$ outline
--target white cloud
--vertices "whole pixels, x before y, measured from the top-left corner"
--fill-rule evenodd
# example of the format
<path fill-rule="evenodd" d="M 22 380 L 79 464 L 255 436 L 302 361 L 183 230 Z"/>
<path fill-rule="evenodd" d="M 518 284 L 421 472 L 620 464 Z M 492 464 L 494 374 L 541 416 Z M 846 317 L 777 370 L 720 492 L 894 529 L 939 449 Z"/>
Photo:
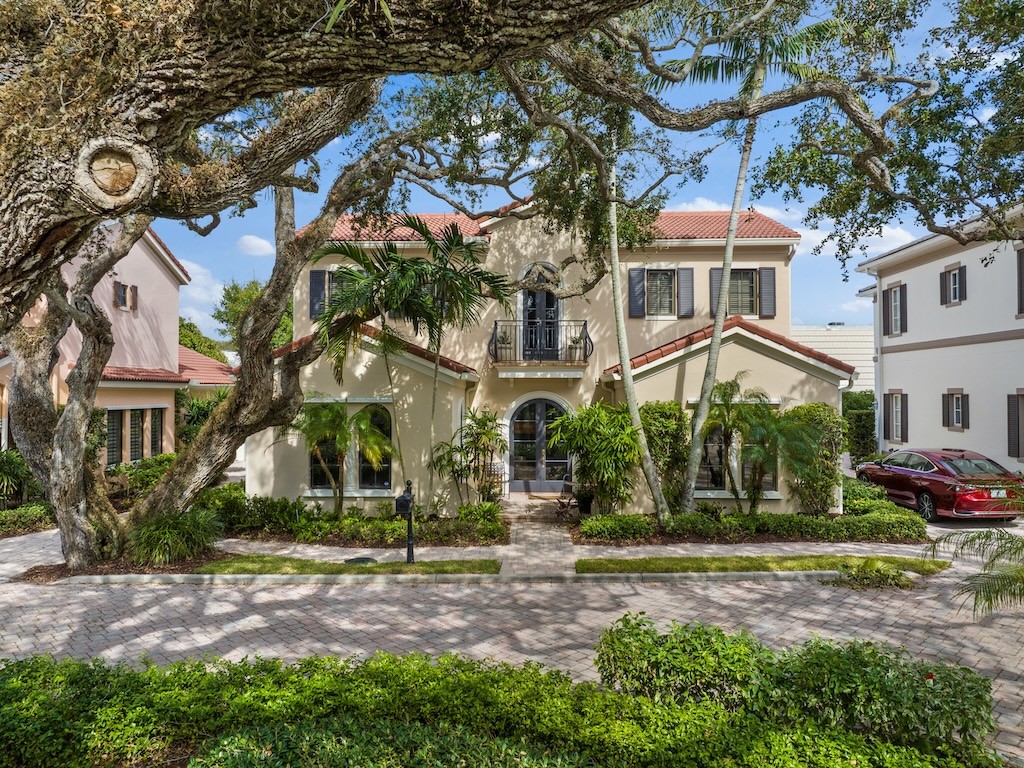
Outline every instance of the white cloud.
<path fill-rule="evenodd" d="M 727 211 L 731 209 L 731 205 L 701 196 L 689 201 L 679 202 L 669 205 L 666 210 L 677 212 Z M 793 223 L 801 221 L 805 215 L 803 211 L 786 208 L 786 209 L 754 202 L 754 210 L 782 223 Z"/>
<path fill-rule="evenodd" d="M 212 317 L 212 311 L 220 301 L 225 285 L 215 278 L 209 269 L 197 263 L 180 259 L 191 277 L 190 283 L 182 287 L 180 294 L 180 315 L 196 323 L 205 334 L 215 337 L 219 336 L 217 323 Z"/>
<path fill-rule="evenodd" d="M 992 117 L 996 114 L 997 110 L 992 107 L 987 107 L 982 109 L 978 116 L 979 120 L 984 123 L 990 121 Z"/>
<path fill-rule="evenodd" d="M 911 232 L 900 226 L 891 226 L 885 225 L 882 229 L 881 235 L 862 238 L 859 243 L 864 247 L 863 257 L 859 251 L 854 254 L 854 260 L 858 263 L 862 261 L 911 242 L 918 237 Z M 823 242 L 829 233 L 828 229 L 815 229 L 796 227 L 797 231 L 800 235 L 801 239 L 796 251 L 796 256 L 806 256 L 811 255 L 814 248 Z M 834 243 L 828 242 L 818 255 L 834 257 L 837 251 Z"/>
<path fill-rule="evenodd" d="M 711 200 L 704 197 L 698 197 L 690 201 L 675 203 L 667 207 L 666 210 L 674 212 L 685 211 L 701 211 L 724 210 L 730 210 L 730 205 Z"/>
<path fill-rule="evenodd" d="M 236 245 L 237 249 L 243 254 L 253 256 L 272 256 L 275 252 L 275 246 L 266 239 L 253 235 L 246 234 L 240 237 Z"/>

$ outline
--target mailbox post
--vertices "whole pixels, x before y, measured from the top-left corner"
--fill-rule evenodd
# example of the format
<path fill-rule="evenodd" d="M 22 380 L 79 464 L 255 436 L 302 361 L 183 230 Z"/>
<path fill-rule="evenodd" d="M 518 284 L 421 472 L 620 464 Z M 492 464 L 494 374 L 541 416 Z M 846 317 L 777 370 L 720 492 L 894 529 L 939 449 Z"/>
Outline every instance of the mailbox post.
<path fill-rule="evenodd" d="M 407 522 L 407 563 L 414 563 L 413 512 L 413 505 L 414 495 L 412 492 L 412 481 L 406 481 L 406 485 L 405 492 L 395 498 L 396 513 L 405 517 Z"/>

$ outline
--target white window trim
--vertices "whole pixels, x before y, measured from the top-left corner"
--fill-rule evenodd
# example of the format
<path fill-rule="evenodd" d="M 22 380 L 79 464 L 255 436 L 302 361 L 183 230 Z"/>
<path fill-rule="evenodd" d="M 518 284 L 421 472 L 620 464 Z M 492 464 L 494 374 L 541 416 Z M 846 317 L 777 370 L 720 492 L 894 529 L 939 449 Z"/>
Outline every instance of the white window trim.
<path fill-rule="evenodd" d="M 950 416 L 951 426 L 963 429 L 962 394 L 951 394 L 951 418 Z"/>
<path fill-rule="evenodd" d="M 894 394 L 891 400 L 891 410 L 892 408 L 891 420 L 892 442 L 903 443 L 903 429 L 902 394 Z"/>
<path fill-rule="evenodd" d="M 903 310 L 900 287 L 898 286 L 890 290 L 890 327 L 891 335 L 899 335 L 903 333 Z"/>

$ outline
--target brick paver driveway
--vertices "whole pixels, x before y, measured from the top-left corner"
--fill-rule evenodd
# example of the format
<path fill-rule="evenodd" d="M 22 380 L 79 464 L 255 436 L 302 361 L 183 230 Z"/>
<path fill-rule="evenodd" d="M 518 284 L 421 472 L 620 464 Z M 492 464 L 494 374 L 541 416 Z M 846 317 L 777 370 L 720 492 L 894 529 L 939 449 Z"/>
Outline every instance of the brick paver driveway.
<path fill-rule="evenodd" d="M 703 621 L 731 628 L 746 627 L 769 646 L 785 646 L 808 639 L 814 633 L 837 638 L 866 638 L 905 645 L 916 655 L 966 664 L 993 679 L 1000 729 L 996 745 L 1007 754 L 1024 759 L 1024 623 L 1020 614 L 1000 613 L 975 623 L 968 611 L 960 612 L 951 594 L 964 569 L 930 579 L 926 589 L 908 592 L 853 592 L 809 582 L 654 584 L 486 584 L 478 585 L 252 586 L 32 585 L 15 582 L 0 583 L 0 658 L 45 652 L 65 656 L 136 660 L 144 653 L 157 662 L 214 654 L 234 659 L 256 654 L 293 659 L 312 654 L 366 654 L 378 649 L 400 653 L 413 650 L 435 653 L 447 651 L 511 661 L 536 660 L 568 671 L 579 679 L 594 679 L 593 649 L 601 630 L 627 611 L 645 611 L 658 621 Z M 0 566 L 13 555 L 10 540 L 0 543 Z M 56 543 L 37 539 L 42 551 Z"/>

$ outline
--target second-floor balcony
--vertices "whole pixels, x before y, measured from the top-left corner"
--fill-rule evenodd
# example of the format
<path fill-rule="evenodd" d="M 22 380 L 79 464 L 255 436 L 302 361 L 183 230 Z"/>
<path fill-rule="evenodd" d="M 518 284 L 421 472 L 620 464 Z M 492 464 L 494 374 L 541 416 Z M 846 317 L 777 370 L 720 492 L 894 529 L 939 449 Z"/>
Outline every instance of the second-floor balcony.
<path fill-rule="evenodd" d="M 509 320 L 495 322 L 488 348 L 491 359 L 500 367 L 515 366 L 525 369 L 536 367 L 564 366 L 571 369 L 578 368 L 580 375 L 594 349 L 594 345 L 587 328 L 587 321 L 557 320 Z"/>

